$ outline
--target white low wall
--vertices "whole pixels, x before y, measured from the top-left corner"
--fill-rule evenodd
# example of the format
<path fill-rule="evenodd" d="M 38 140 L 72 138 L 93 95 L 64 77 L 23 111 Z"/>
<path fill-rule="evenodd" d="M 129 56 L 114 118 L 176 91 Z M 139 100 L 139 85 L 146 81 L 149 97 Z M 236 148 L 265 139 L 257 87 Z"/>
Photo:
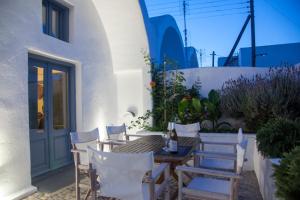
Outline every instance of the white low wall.
<path fill-rule="evenodd" d="M 248 77 L 250 78 L 257 74 L 264 74 L 268 72 L 269 68 L 246 67 L 202 67 L 200 68 L 196 68 L 180 70 L 184 73 L 184 76 L 186 80 L 186 86 L 191 87 L 198 79 L 201 83 L 202 88 L 201 86 L 200 94 L 206 97 L 211 89 L 217 89 L 215 90 L 221 89 L 224 83 L 230 79 L 236 79 L 240 77 L 242 74 L 244 77 Z"/>
<path fill-rule="evenodd" d="M 260 190 L 261 193 L 264 200 L 276 200 L 279 198 L 276 198 L 275 193 L 276 189 L 273 177 L 272 176 L 274 172 L 272 165 L 274 163 L 272 159 L 265 158 L 258 152 L 256 142 L 255 140 L 254 147 L 254 153 L 253 157 L 254 165 L 254 170 L 257 177 L 258 182 Z"/>

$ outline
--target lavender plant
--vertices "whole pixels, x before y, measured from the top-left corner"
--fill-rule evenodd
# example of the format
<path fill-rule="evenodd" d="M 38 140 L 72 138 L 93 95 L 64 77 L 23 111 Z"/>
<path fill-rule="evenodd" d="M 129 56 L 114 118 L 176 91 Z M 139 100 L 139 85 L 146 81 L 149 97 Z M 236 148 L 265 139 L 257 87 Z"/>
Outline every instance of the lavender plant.
<path fill-rule="evenodd" d="M 264 75 L 257 75 L 252 78 L 247 78 L 243 76 L 240 77 L 236 80 L 228 80 L 223 86 L 221 90 L 221 108 L 222 112 L 236 118 L 244 118 L 248 129 L 252 131 L 255 131 L 270 119 L 277 117 L 281 117 L 293 120 L 300 116 L 300 69 L 296 67 L 284 67 L 280 68 L 272 68 Z"/>

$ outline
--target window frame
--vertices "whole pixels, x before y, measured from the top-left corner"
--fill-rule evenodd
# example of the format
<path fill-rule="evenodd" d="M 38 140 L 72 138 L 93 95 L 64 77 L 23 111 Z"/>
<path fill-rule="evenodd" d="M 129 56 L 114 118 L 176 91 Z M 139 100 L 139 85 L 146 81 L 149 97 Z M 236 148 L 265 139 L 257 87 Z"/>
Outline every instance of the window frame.
<path fill-rule="evenodd" d="M 57 2 L 53 0 L 43 0 L 42 2 L 42 6 L 45 7 L 45 23 L 44 25 L 44 20 L 42 20 L 42 25 L 43 33 L 56 38 L 64 41 L 69 42 L 69 8 L 60 4 Z M 57 19 L 58 24 L 57 26 L 58 30 L 57 31 L 57 35 L 55 35 L 52 31 L 52 22 L 53 24 L 52 17 L 52 12 L 53 10 L 57 11 L 58 15 L 58 21 Z M 42 9 L 42 18 L 44 17 L 43 8 Z"/>

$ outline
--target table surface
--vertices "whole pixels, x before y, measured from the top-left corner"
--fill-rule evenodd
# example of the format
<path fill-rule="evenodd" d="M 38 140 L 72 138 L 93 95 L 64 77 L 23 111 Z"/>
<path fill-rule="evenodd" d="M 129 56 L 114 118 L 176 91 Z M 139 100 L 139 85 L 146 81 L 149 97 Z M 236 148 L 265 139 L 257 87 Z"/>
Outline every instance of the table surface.
<path fill-rule="evenodd" d="M 144 136 L 136 140 L 127 142 L 126 144 L 115 147 L 112 151 L 114 152 L 133 153 L 140 153 L 153 151 L 154 152 L 154 156 L 155 162 L 166 162 L 182 164 L 189 160 L 198 143 L 197 138 L 187 137 L 178 137 L 178 145 L 180 146 L 187 147 L 191 147 L 185 154 L 179 155 L 174 154 L 170 153 L 159 154 L 159 153 L 165 145 L 164 140 L 162 136 L 156 135 L 152 135 L 150 136 Z"/>

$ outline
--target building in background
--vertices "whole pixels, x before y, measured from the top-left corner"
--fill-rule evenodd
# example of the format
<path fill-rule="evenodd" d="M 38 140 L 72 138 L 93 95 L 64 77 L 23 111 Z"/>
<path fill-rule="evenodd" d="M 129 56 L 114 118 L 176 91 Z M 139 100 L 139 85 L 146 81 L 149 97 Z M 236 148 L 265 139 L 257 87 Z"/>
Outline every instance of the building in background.
<path fill-rule="evenodd" d="M 256 57 L 257 67 L 274 67 L 287 66 L 294 65 L 300 63 L 300 43 L 291 43 L 287 44 L 283 44 L 263 46 L 256 46 Z M 230 66 L 240 66 L 242 67 L 251 66 L 251 47 L 243 48 L 239 49 L 238 55 L 233 57 L 229 65 Z M 221 67 L 223 66 L 227 58 L 228 57 L 218 57 L 218 66 Z"/>
<path fill-rule="evenodd" d="M 176 21 L 173 16 L 169 15 L 160 16 L 149 18 L 149 23 L 147 27 L 148 34 L 150 34 L 149 39 L 149 43 L 151 50 L 151 56 L 157 64 L 162 65 L 164 60 L 169 60 L 174 61 L 177 65 L 178 69 L 194 68 L 198 68 L 197 54 L 195 48 L 191 47 L 184 47 L 182 37 Z M 170 65 L 165 67 L 168 70 L 175 69 Z"/>

